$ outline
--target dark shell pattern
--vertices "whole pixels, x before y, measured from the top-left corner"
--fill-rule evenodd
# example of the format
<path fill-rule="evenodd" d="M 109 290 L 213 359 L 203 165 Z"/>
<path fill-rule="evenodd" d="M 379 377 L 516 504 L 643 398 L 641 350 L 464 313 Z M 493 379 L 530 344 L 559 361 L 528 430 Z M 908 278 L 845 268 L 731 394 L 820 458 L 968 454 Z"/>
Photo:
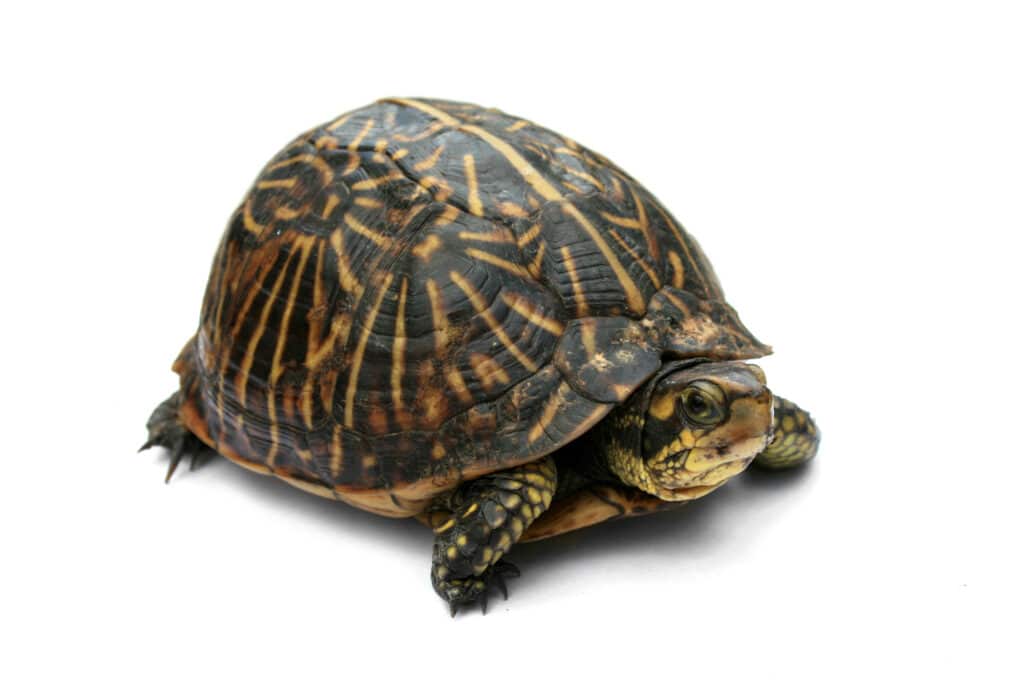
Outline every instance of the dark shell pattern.
<path fill-rule="evenodd" d="M 386 99 L 352 112 L 300 136 L 268 163 L 231 219 L 216 256 L 203 305 L 200 329 L 179 358 L 186 425 L 224 455 L 317 493 L 336 497 L 383 514 L 410 515 L 419 512 L 431 497 L 463 480 L 540 458 L 585 432 L 654 373 L 668 357 L 752 358 L 769 352 L 739 323 L 701 249 L 650 193 L 612 163 L 562 135 L 492 109 L 438 100 Z"/>

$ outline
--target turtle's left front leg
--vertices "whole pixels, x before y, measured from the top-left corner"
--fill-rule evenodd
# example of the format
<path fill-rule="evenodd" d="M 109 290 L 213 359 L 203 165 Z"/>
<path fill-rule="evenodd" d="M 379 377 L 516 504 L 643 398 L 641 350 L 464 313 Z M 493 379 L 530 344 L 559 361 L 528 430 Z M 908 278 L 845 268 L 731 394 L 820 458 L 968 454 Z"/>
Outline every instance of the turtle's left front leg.
<path fill-rule="evenodd" d="M 766 449 L 755 458 L 755 464 L 770 469 L 785 469 L 797 466 L 810 460 L 816 454 L 820 440 L 820 433 L 810 414 L 794 403 L 779 396 L 774 396 L 774 415 L 773 436 Z"/>
<path fill-rule="evenodd" d="M 518 570 L 502 558 L 531 523 L 549 507 L 556 488 L 557 474 L 553 458 L 547 457 L 541 460 L 491 474 L 466 483 L 452 493 L 447 507 L 452 511 L 447 519 L 434 528 L 435 537 L 431 578 L 436 592 L 448 602 L 453 617 L 459 606 L 480 602 L 485 611 L 489 589 L 495 585 L 505 594 L 504 574 L 518 575 Z"/>

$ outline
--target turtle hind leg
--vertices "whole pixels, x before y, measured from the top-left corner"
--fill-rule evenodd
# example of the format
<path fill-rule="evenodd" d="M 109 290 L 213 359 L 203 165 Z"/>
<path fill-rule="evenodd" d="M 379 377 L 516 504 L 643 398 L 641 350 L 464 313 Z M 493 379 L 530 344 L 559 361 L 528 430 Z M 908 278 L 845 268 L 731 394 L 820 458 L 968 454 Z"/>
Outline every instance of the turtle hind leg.
<path fill-rule="evenodd" d="M 518 570 L 503 558 L 529 525 L 549 507 L 556 488 L 557 474 L 554 462 L 550 457 L 496 473 L 466 483 L 451 495 L 448 506 L 451 513 L 445 521 L 434 529 L 435 537 L 431 578 L 434 589 L 448 604 L 453 617 L 461 606 L 479 603 L 485 613 L 490 589 L 497 587 L 506 598 L 505 576 L 518 576 Z"/>
<path fill-rule="evenodd" d="M 815 423 L 809 414 L 794 403 L 778 396 L 774 396 L 774 432 L 769 445 L 754 460 L 755 464 L 770 469 L 784 469 L 797 466 L 811 459 L 816 454 L 820 440 L 820 433 Z"/>
<path fill-rule="evenodd" d="M 181 404 L 180 392 L 176 392 L 156 407 L 146 424 L 149 437 L 139 450 L 140 452 L 155 446 L 161 446 L 171 451 L 171 459 L 164 482 L 168 482 L 185 454 L 191 456 L 190 469 L 195 469 L 200 462 L 213 451 L 197 437 L 185 428 L 179 418 L 179 408 Z"/>

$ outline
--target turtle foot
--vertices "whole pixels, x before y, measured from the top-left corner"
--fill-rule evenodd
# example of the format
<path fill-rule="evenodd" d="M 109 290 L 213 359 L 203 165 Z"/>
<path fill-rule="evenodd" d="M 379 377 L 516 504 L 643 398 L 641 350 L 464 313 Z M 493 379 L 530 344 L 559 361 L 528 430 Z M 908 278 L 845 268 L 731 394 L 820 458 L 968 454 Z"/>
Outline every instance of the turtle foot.
<path fill-rule="evenodd" d="M 190 470 L 196 469 L 213 451 L 183 426 L 178 418 L 178 409 L 180 405 L 180 396 L 177 391 L 154 410 L 146 425 L 149 434 L 145 443 L 140 447 L 139 453 L 154 446 L 161 446 L 170 451 L 171 457 L 167 473 L 165 477 L 165 483 L 169 481 L 185 455 L 190 455 Z"/>
<path fill-rule="evenodd" d="M 481 607 L 481 613 L 486 614 L 489 596 L 493 588 L 497 588 L 506 600 L 508 596 L 506 577 L 517 577 L 521 574 L 515 565 L 505 560 L 500 560 L 480 574 L 463 578 L 435 579 L 435 589 L 448 603 L 451 616 L 455 616 L 460 608 L 479 603 Z"/>

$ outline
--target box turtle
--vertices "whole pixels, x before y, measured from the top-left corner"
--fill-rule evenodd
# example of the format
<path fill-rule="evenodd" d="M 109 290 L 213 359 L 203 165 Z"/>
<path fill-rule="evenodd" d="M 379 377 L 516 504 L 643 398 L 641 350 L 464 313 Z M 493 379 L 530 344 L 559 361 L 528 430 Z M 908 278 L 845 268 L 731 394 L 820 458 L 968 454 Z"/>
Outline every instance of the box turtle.
<path fill-rule="evenodd" d="M 499 111 L 451 101 L 389 98 L 353 111 L 299 136 L 268 163 L 231 218 L 214 259 L 197 330 L 174 364 L 181 387 L 152 413 L 146 447 L 160 445 L 173 451 L 168 479 L 182 456 L 214 451 L 246 468 L 275 476 L 304 490 L 386 516 L 419 518 L 434 530 L 432 585 L 450 607 L 485 601 L 492 586 L 505 591 L 504 576 L 517 570 L 504 558 L 516 542 L 540 539 L 611 519 L 666 509 L 707 494 L 755 462 L 773 468 L 791 467 L 814 456 L 818 433 L 807 412 L 769 392 L 762 370 L 743 361 L 771 352 L 740 323 L 699 245 L 646 189 L 613 163 L 564 136 Z"/>

